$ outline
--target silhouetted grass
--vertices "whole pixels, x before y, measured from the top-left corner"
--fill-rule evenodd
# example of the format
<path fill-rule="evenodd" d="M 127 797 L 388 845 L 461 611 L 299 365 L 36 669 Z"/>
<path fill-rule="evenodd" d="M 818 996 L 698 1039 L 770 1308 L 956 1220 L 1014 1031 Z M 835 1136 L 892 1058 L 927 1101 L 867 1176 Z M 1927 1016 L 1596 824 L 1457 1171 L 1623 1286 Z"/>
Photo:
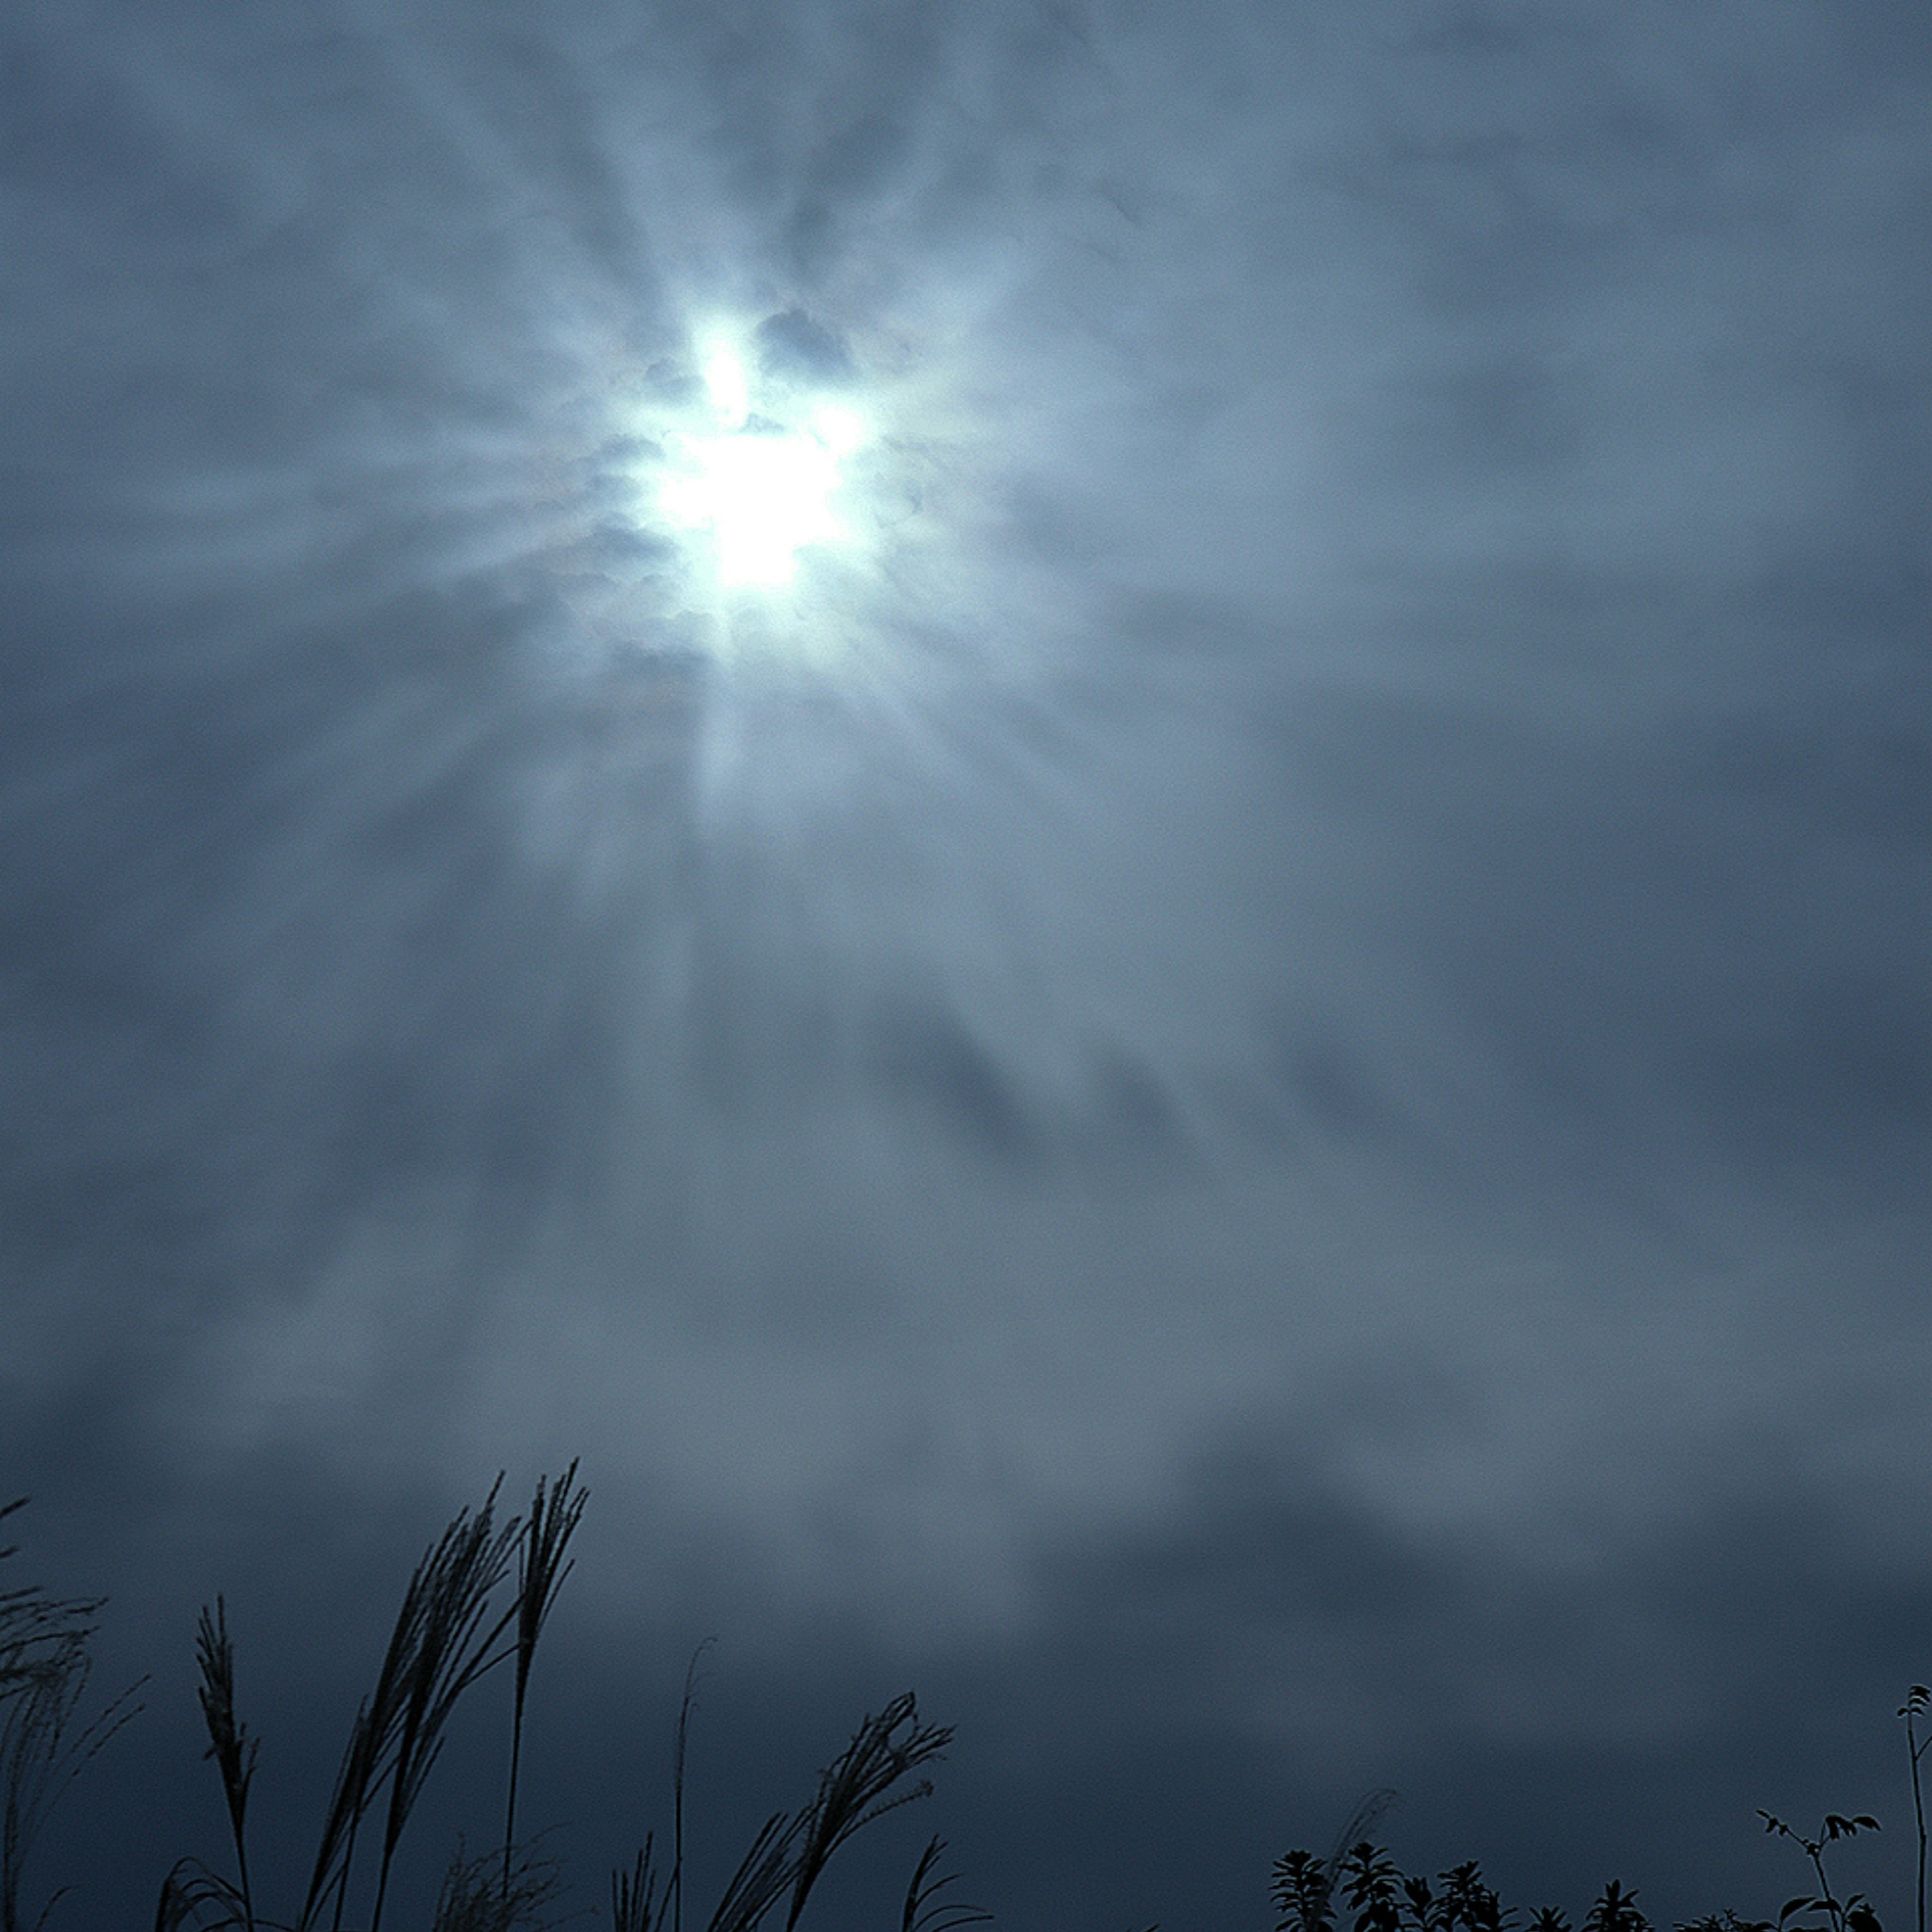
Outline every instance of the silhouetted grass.
<path fill-rule="evenodd" d="M 512 1731 L 502 1864 L 503 1892 L 506 1901 L 510 1891 L 518 1769 L 526 1688 L 536 1646 L 557 1591 L 573 1564 L 563 1561 L 563 1552 L 579 1520 L 586 1498 L 580 1490 L 572 1496 L 578 1462 L 574 1460 L 547 1498 L 545 1480 L 539 1477 L 525 1532 L 520 1542 Z"/>
<path fill-rule="evenodd" d="M 234 1649 L 223 1597 L 202 1611 L 196 1642 L 199 1700 L 228 1815 L 235 1876 L 184 1857 L 164 1879 L 154 1924 L 164 1932 L 379 1932 L 398 1852 L 458 1702 L 501 1663 L 514 1663 L 502 1846 L 472 1856 L 460 1842 L 444 1868 L 431 1932 L 514 1932 L 548 1924 L 564 1889 L 556 1864 L 515 1838 L 524 1708 L 536 1646 L 572 1562 L 566 1553 L 586 1502 L 574 1462 L 556 1483 L 539 1478 L 528 1516 L 495 1520 L 501 1478 L 477 1508 L 460 1510 L 411 1576 L 372 1690 L 356 1708 L 294 1918 L 262 1917 L 248 1856 L 247 1822 L 259 1744 L 237 1712 Z M 80 1772 L 136 1711 L 137 1684 L 88 1720 L 81 1716 L 99 1599 L 57 1600 L 32 1587 L 0 1592 L 0 1932 L 38 1932 L 64 1888 L 29 1922 L 20 1916 L 21 1869 L 38 1826 Z M 866 1718 L 797 1810 L 772 1812 L 755 1834 L 706 1921 L 706 1932 L 755 1932 L 784 1906 L 784 1932 L 794 1932 L 829 1862 L 867 1823 L 932 1791 L 922 1768 L 942 1756 L 952 1729 L 922 1723 L 909 1691 Z M 1271 1890 L 1277 1932 L 1571 1932 L 1566 1914 L 1546 1905 L 1524 1920 L 1501 1902 L 1472 1859 L 1428 1879 L 1403 1874 L 1369 1836 L 1396 1795 L 1379 1789 L 1358 1804 L 1324 1859 L 1298 1848 L 1275 1862 Z M 1827 1814 L 1814 1837 L 1760 1810 L 1766 1834 L 1790 1840 L 1809 1863 L 1816 1887 L 1786 1900 L 1775 1922 L 1714 1912 L 1676 1927 L 1675 1932 L 1882 1932 L 1865 1895 L 1838 1896 L 1828 1871 L 1827 1847 L 1880 1826 L 1871 1816 Z M 670 1867 L 661 1869 L 650 1832 L 630 1864 L 610 1874 L 610 1932 L 682 1932 L 686 1750 L 701 1645 L 688 1671 L 674 1739 Z M 991 1915 L 940 1896 L 958 1878 L 937 1872 L 944 1840 L 934 1835 L 914 1867 L 900 1910 L 900 1932 L 962 1932 Z M 1929 1744 L 1916 1732 L 1932 1693 L 1915 1684 L 1896 1714 L 1904 1720 L 1918 1844 L 1918 1932 L 1924 1932 L 1927 1835 L 1918 1766 Z M 1634 1893 L 1611 1880 L 1584 1915 L 1580 1932 L 1653 1932 Z M 368 1899 L 366 1918 L 349 1913 L 351 1894 Z"/>
<path fill-rule="evenodd" d="M 137 1711 L 138 1683 L 84 1722 L 80 1715 L 91 1670 L 89 1646 L 102 1599 L 54 1599 L 36 1586 L 0 1592 L 0 1932 L 23 1932 L 20 1894 L 25 1860 L 49 1812 L 88 1762 Z M 38 1929 L 65 1889 L 52 1894 L 31 1924 Z M 20 1498 L 0 1506 L 0 1520 L 14 1514 L 26 1500 Z M 11 1545 L 0 1550 L 0 1559 L 16 1553 Z"/>
<path fill-rule="evenodd" d="M 236 1714 L 233 1646 L 222 1599 L 202 1616 L 198 1646 L 201 1706 L 227 1804 L 236 1874 L 233 1880 L 193 1858 L 180 1860 L 163 1881 L 155 1931 L 342 1932 L 357 1879 L 369 1897 L 366 1932 L 379 1932 L 398 1852 L 458 1702 L 500 1664 L 513 1661 L 512 1718 L 502 1850 L 472 1858 L 460 1850 L 446 1870 L 434 1918 L 434 1932 L 502 1932 L 541 1924 L 562 1889 L 555 1868 L 517 1844 L 515 1826 L 524 1714 L 532 1658 L 557 1591 L 572 1566 L 565 1553 L 585 1505 L 574 1462 L 556 1484 L 539 1479 L 529 1516 L 495 1520 L 500 1480 L 477 1509 L 460 1510 L 412 1575 L 372 1692 L 358 1706 L 331 1794 L 299 1913 L 287 1922 L 260 1917 L 247 1858 L 245 1822 L 256 1744 Z M 912 1774 L 941 1754 L 952 1731 L 921 1722 L 909 1692 L 866 1719 L 796 1813 L 774 1812 L 757 1834 L 710 1918 L 707 1932 L 753 1932 L 782 1902 L 786 1932 L 796 1926 L 817 1882 L 836 1853 L 873 1819 L 931 1792 L 929 1780 Z M 674 1780 L 674 1865 L 660 1888 L 650 1834 L 631 1868 L 614 1874 L 610 1904 L 614 1932 L 661 1932 L 666 1912 L 681 1912 L 685 1744 L 692 1700 L 689 1676 L 679 1721 Z M 902 1915 L 904 1932 L 956 1932 L 979 1915 L 936 1901 L 935 1839 L 915 1870 Z"/>

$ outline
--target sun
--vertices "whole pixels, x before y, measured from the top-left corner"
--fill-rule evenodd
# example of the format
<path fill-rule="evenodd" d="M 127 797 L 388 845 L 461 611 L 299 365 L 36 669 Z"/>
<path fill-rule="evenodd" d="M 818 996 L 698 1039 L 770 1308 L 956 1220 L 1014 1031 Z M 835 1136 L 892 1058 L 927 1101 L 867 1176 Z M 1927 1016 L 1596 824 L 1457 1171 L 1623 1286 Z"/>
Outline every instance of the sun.
<path fill-rule="evenodd" d="M 670 523 L 710 539 L 719 585 L 729 590 L 778 588 L 791 582 L 802 550 L 850 544 L 854 535 L 842 504 L 847 463 L 868 440 L 867 428 L 857 411 L 838 401 L 796 394 L 754 396 L 752 378 L 738 350 L 725 342 L 714 342 L 705 351 L 701 364 L 705 400 L 692 428 L 674 430 L 667 438 L 667 469 L 658 488 L 658 506 Z"/>

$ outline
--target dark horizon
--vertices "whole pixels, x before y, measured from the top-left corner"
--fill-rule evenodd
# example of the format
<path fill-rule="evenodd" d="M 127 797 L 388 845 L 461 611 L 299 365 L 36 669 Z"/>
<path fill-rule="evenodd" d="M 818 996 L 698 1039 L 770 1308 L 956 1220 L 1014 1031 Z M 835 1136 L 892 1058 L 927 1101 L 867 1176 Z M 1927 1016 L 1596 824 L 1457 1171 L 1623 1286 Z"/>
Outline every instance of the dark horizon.
<path fill-rule="evenodd" d="M 1581 1912 L 1614 1874 L 1660 1927 L 1730 1904 L 1768 1916 L 1805 1875 L 1756 1816 L 1877 1815 L 1841 1864 L 1899 1932 L 1912 1863 L 1899 1702 L 1932 1672 L 1932 13 L 1905 0 L 1597 7 L 1582 0 L 1384 0 L 1324 16 L 1263 3 L 561 0 L 538 11 L 454 0 L 75 0 L 0 27 L 0 1474 L 20 1580 L 109 1598 L 97 1688 L 154 1672 L 148 1712 L 88 1772 L 39 1868 L 58 1883 L 116 1820 L 100 1923 L 148 1914 L 166 1864 L 222 1843 L 193 1696 L 195 1617 L 223 1593 L 271 1813 L 302 1838 L 416 1556 L 457 1506 L 581 1457 L 590 1510 L 532 1694 L 529 1816 L 562 1820 L 584 1898 L 663 1806 L 686 1660 L 716 1635 L 696 1778 L 724 1862 L 884 1701 L 907 1689 L 957 1736 L 934 1800 L 879 1830 L 882 1900 L 929 1832 L 1010 1932 L 1265 1923 L 1269 1864 L 1394 1786 L 1384 1837 L 1407 1870 L 1475 1858 L 1508 1902 Z M 450 1749 L 434 1829 L 487 1833 L 501 1744 L 483 1714 Z"/>
<path fill-rule="evenodd" d="M 1891 1928 L 1911 1923 L 1913 1837 L 1906 1734 L 1894 1712 L 1857 1708 L 1866 1672 L 1841 1659 L 1816 1679 L 1773 1684 L 1725 1742 L 1663 1765 L 1642 1738 L 1560 1748 L 1497 1744 L 1446 1763 L 1439 1751 L 1378 1752 L 1358 1737 L 1293 1761 L 1175 1711 L 1158 1720 L 1119 1699 L 1118 1649 L 1088 1629 L 951 1660 L 915 1686 L 907 1659 L 827 1626 L 758 1652 L 751 1607 L 676 1656 L 661 1628 L 641 1631 L 577 1601 L 600 1564 L 594 1489 L 531 1682 L 518 1836 L 556 1862 L 565 1909 L 602 1914 L 610 1877 L 652 1834 L 661 1857 L 668 1834 L 677 1711 L 687 1682 L 693 1686 L 686 1796 L 688 1896 L 700 1920 L 768 1815 L 798 1807 L 865 1716 L 912 1689 L 921 1718 L 956 1733 L 928 1774 L 936 1790 L 836 1859 L 803 1922 L 897 1911 L 920 1848 L 940 1835 L 958 1902 L 993 1910 L 995 1924 L 1046 1924 L 1012 1881 L 1016 1869 L 1094 1924 L 1268 1923 L 1268 1870 L 1292 1845 L 1326 1856 L 1341 1822 L 1378 1787 L 1394 1793 L 1370 1835 L 1405 1869 L 1431 1878 L 1472 1858 L 1520 1924 L 1544 1905 L 1567 1910 L 1574 1927 L 1612 1877 L 1659 1929 L 1725 1910 L 1766 1918 L 1809 1886 L 1799 1847 L 1766 1836 L 1764 1810 L 1810 1833 L 1826 1813 L 1878 1814 L 1883 1831 L 1828 1848 L 1838 1895 L 1864 1894 Z M 304 1511 L 303 1560 L 290 1562 L 286 1494 L 263 1486 L 224 1526 L 202 1526 L 198 1554 L 238 1556 L 256 1584 L 238 1600 L 218 1584 L 199 1595 L 179 1555 L 158 1585 L 152 1548 L 133 1602 L 100 1610 L 87 1717 L 132 1691 L 138 1706 L 58 1803 L 28 1862 L 28 1905 L 68 1884 L 74 1923 L 148 1923 L 162 1876 L 188 1856 L 233 1876 L 220 1786 L 192 1687 L 194 1613 L 220 1593 L 237 1652 L 238 1710 L 261 1748 L 248 1826 L 258 1912 L 295 1909 L 310 1868 L 328 1786 L 392 1624 L 406 1571 L 435 1537 L 409 1538 L 394 1506 L 378 1535 Z M 501 1669 L 464 1699 L 447 1765 L 431 1778 L 400 1857 L 386 1924 L 422 1923 L 452 1848 L 486 1849 L 501 1830 L 510 1678 Z M 1802 1628 L 1760 1652 L 1794 1670 L 1815 1622 L 1876 1628 L 1892 1654 L 1923 1646 L 1924 1595 L 1873 1608 L 1823 1570 L 1777 1579 L 1806 1606 Z M 16 1516 L 9 1586 L 47 1580 L 36 1552 L 102 1537 L 58 1538 L 38 1504 Z M 1722 1573 L 1740 1586 L 1770 1582 L 1776 1560 L 1732 1552 Z M 186 1503 L 140 1526 L 152 1544 L 190 1526 Z M 103 1821 L 112 1823 L 112 1864 L 100 1862 Z M 154 1641 L 168 1623 L 180 1631 L 170 1654 Z M 1318 1588 L 1325 1564 L 1294 1566 Z"/>

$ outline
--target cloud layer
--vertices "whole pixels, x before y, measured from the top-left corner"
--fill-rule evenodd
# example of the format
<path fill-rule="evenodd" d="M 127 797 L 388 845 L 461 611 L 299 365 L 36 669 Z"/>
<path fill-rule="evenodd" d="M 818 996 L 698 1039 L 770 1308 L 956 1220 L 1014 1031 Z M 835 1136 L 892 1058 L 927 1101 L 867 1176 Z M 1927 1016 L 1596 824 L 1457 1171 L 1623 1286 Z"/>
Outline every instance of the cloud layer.
<path fill-rule="evenodd" d="M 1880 4 L 44 8 L 0 40 L 0 1274 L 8 1454 L 119 1582 L 201 1511 L 269 1564 L 244 1498 L 370 1511 L 404 1551 L 479 1472 L 583 1455 L 622 1547 L 665 1553 L 584 1586 L 592 1627 L 729 1628 L 742 1657 L 780 1673 L 830 1628 L 862 1654 L 972 1690 L 1021 1750 L 1052 1756 L 1064 1748 L 1124 1816 L 1155 1789 L 1152 1772 L 1101 1777 L 1109 1724 L 1241 1754 L 1328 1754 L 1322 1803 L 1395 1754 L 1415 1774 L 1466 1754 L 1503 1806 L 1536 1754 L 1631 1753 L 1613 1808 L 1648 1778 L 1744 1761 L 1744 1689 L 1775 1659 L 1875 1714 L 1914 1670 L 1898 1606 L 1923 1606 L 1926 1182 L 1932 1174 L 1931 36 L 1919 8 Z M 651 510 L 703 329 L 744 334 L 775 392 L 855 398 L 876 428 L 861 552 L 808 558 L 783 598 L 722 610 L 695 589 L 689 541 Z M 1005 1922 L 1058 1923 L 1063 1868 L 1036 1849 Z M 1051 1750 L 1002 1704 L 999 1684 L 1064 1687 Z M 1832 1629 L 1773 1606 L 1778 1577 L 1814 1578 L 1844 1619 Z M 1567 1874 L 1554 1825 L 1521 1870 Z M 1695 1872 L 1688 1840 L 1647 1900 Z"/>

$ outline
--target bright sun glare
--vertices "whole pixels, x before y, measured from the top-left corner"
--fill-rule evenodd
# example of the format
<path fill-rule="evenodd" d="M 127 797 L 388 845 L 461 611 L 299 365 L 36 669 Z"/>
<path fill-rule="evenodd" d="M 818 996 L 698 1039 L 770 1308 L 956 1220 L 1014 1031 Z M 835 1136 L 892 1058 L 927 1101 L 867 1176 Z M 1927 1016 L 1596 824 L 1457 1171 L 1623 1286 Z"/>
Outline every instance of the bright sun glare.
<path fill-rule="evenodd" d="M 730 588 L 776 587 L 790 582 L 800 549 L 845 542 L 849 534 L 837 505 L 844 462 L 866 440 L 865 425 L 854 410 L 829 401 L 810 404 L 786 420 L 753 407 L 751 382 L 742 358 L 728 346 L 713 345 L 702 364 L 709 419 L 700 430 L 675 432 L 670 439 L 673 468 L 660 488 L 660 505 L 672 520 L 684 528 L 709 530 L 715 544 L 718 581 Z"/>

